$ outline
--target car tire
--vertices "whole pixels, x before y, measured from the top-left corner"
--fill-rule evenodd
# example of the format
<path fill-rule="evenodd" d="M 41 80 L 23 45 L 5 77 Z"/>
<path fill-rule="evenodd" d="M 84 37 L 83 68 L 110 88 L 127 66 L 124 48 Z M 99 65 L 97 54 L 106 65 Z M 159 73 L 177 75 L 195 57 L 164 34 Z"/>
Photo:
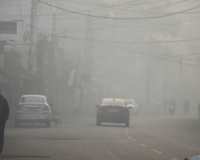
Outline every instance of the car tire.
<path fill-rule="evenodd" d="M 15 127 L 20 127 L 20 122 L 17 120 L 15 120 Z"/>
<path fill-rule="evenodd" d="M 128 120 L 125 124 L 126 127 L 129 127 L 129 122 Z"/>
<path fill-rule="evenodd" d="M 46 127 L 50 127 L 51 123 L 49 120 L 47 123 L 46 121 Z"/>
<path fill-rule="evenodd" d="M 99 126 L 101 125 L 101 121 L 97 119 L 96 121 L 96 125 Z"/>

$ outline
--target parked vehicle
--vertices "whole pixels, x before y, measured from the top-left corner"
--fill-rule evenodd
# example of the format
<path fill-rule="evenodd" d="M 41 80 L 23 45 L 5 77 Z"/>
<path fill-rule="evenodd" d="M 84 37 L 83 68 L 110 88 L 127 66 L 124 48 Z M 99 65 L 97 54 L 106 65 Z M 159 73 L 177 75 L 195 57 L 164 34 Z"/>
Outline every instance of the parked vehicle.
<path fill-rule="evenodd" d="M 95 107 L 98 107 L 97 112 L 96 124 L 97 126 L 101 125 L 101 122 L 116 123 L 125 123 L 126 127 L 129 127 L 129 120 L 130 118 L 129 109 L 126 104 L 126 101 L 122 99 L 108 98 L 110 99 L 103 99 L 101 104 L 99 107 L 98 105 Z"/>
<path fill-rule="evenodd" d="M 47 102 L 46 97 L 41 95 L 23 95 L 20 99 L 19 103 L 16 110 L 16 114 L 15 125 L 16 127 L 20 126 L 21 123 L 26 122 L 38 122 L 45 123 L 47 127 L 50 127 L 51 117 L 51 109 L 48 103 Z"/>
<path fill-rule="evenodd" d="M 134 99 L 126 99 L 126 100 L 127 105 L 130 109 L 129 108 L 130 114 L 134 115 L 138 115 L 139 111 L 139 106 L 135 101 Z"/>

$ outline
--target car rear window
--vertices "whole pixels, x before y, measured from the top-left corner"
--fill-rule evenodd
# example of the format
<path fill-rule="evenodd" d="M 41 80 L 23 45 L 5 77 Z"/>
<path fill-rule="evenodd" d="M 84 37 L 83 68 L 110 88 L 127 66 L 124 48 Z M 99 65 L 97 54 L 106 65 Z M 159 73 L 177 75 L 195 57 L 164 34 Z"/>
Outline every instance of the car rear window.
<path fill-rule="evenodd" d="M 125 101 L 128 103 L 126 104 L 133 104 L 133 102 L 134 101 L 130 100 Z"/>
<path fill-rule="evenodd" d="M 31 103 L 44 103 L 45 102 L 43 97 L 22 97 L 21 102 L 24 103 L 28 102 Z"/>
<path fill-rule="evenodd" d="M 137 105 L 137 103 L 133 100 L 126 100 L 127 105 L 128 104 Z"/>
<path fill-rule="evenodd" d="M 119 106 L 123 105 L 123 106 L 127 104 L 123 101 L 115 101 L 107 100 L 103 100 L 102 103 L 104 105 L 115 105 Z"/>

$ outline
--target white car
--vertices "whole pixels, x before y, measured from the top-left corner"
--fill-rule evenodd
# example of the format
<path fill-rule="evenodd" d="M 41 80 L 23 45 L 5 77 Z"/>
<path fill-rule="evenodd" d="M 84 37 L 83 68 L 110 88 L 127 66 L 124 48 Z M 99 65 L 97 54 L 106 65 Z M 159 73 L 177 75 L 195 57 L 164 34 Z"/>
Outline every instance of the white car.
<path fill-rule="evenodd" d="M 133 100 L 135 99 L 126 99 L 126 102 L 130 112 L 130 114 L 134 115 L 138 115 L 139 111 L 139 107 L 138 104 Z"/>
<path fill-rule="evenodd" d="M 198 156 L 195 156 L 191 158 L 187 158 L 184 160 L 200 160 L 200 155 L 196 155 Z"/>
<path fill-rule="evenodd" d="M 51 109 L 47 102 L 46 97 L 41 95 L 23 95 L 20 99 L 19 103 L 16 110 L 16 114 L 15 125 L 16 127 L 20 126 L 20 123 L 25 122 L 38 122 L 45 123 L 47 127 L 50 127 L 51 117 Z"/>

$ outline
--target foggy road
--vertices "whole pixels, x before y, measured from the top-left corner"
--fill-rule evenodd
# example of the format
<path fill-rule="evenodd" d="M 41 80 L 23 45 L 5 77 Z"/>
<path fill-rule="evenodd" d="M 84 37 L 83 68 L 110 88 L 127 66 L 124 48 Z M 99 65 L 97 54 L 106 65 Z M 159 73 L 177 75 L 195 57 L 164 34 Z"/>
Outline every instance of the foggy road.
<path fill-rule="evenodd" d="M 198 121 L 197 110 L 200 118 L 200 19 L 200 0 L 89 0 L 85 1 L 79 0 L 0 0 L 0 132 L 0 159 L 17 160 L 128 160 L 180 160 L 200 154 L 200 119 Z M 102 122 L 124 122 L 127 124 L 107 124 Z M 59 123 L 62 116 L 62 125 L 56 127 L 53 120 Z M 6 119 L 5 139 L 3 135 L 5 121 Z M 137 114 L 132 116 L 129 122 L 129 113 Z M 33 123 L 19 125 L 25 121 Z M 46 124 L 34 124 L 34 122 L 41 122 Z M 171 114 L 164 112 L 168 108 Z M 3 137 L 5 142 L 3 147 Z"/>
<path fill-rule="evenodd" d="M 197 120 L 196 112 L 192 112 L 185 116 L 182 112 L 177 113 L 173 116 L 171 116 L 167 113 L 162 112 L 154 113 L 142 113 L 137 116 L 131 116 L 130 124 L 129 128 L 124 127 L 124 124 L 107 124 L 103 123 L 101 127 L 95 125 L 96 116 L 76 115 L 68 117 L 62 121 L 62 126 L 55 127 L 53 122 L 50 129 L 42 125 L 23 125 L 19 128 L 15 128 L 11 126 L 6 127 L 5 135 L 5 147 L 1 158 L 8 159 L 45 159 L 60 160 L 62 159 L 77 160 L 131 160 L 135 159 L 162 160 L 180 160 L 190 156 L 199 154 L 200 149 L 200 145 L 199 141 L 200 137 L 200 121 Z"/>

